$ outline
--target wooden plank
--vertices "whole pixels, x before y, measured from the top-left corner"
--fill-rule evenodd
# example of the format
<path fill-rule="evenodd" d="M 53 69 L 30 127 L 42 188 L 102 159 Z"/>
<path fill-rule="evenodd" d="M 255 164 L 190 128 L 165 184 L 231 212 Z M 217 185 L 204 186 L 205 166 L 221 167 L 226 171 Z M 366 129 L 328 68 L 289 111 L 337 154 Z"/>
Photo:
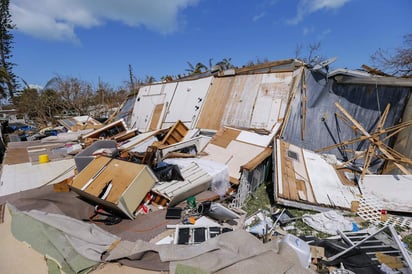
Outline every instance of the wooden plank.
<path fill-rule="evenodd" d="M 151 121 L 149 127 L 149 131 L 153 131 L 157 129 L 157 124 L 158 126 L 161 115 L 163 109 L 165 104 L 157 104 L 154 109 Z"/>
<path fill-rule="evenodd" d="M 209 90 L 206 100 L 201 111 L 199 119 L 196 125 L 197 128 L 211 129 L 218 130 L 221 128 L 221 122 L 225 111 L 225 107 L 227 103 L 232 92 L 232 88 L 234 77 L 227 77 L 225 78 L 215 78 L 212 85 Z"/>
<path fill-rule="evenodd" d="M 385 147 L 382 141 L 378 140 L 377 138 L 373 138 L 363 127 L 363 126 L 354 119 L 337 101 L 335 104 L 338 109 L 359 129 L 365 136 L 369 137 L 369 140 L 375 144 L 379 149 L 389 160 L 393 161 L 396 166 L 403 172 L 408 175 L 412 173 L 411 172 L 403 166 L 397 162 L 397 161 Z"/>
<path fill-rule="evenodd" d="M 179 120 L 174 124 L 160 143 L 163 145 L 170 145 L 181 141 L 187 133 L 188 132 L 188 128 L 185 126 L 183 122 Z"/>
<path fill-rule="evenodd" d="M 289 193 L 290 199 L 295 200 L 299 200 L 298 191 L 296 183 L 296 179 L 295 172 L 294 172 L 292 160 L 288 159 L 286 161 L 286 176 L 288 183 L 289 189 Z"/>
<path fill-rule="evenodd" d="M 289 175 L 290 177 L 290 173 L 288 171 L 288 159 L 286 156 L 287 154 L 288 144 L 284 142 L 281 142 L 281 148 L 282 168 L 282 176 L 283 180 L 282 184 L 283 188 L 283 194 L 286 199 L 290 199 L 291 198 L 289 182 L 290 180 Z"/>
<path fill-rule="evenodd" d="M 210 142 L 211 143 L 220 147 L 225 148 L 229 145 L 231 141 L 236 140 L 236 139 L 239 135 L 241 131 L 239 130 L 223 127 L 213 136 Z"/>
<path fill-rule="evenodd" d="M 105 157 L 98 157 L 95 159 L 88 165 L 74 178 L 72 186 L 76 188 L 81 189 L 88 181 L 91 178 L 106 164 L 111 160 L 111 158 Z"/>
<path fill-rule="evenodd" d="M 253 170 L 254 169 L 266 159 L 272 155 L 272 149 L 268 147 L 257 156 L 250 161 L 244 165 L 241 166 L 241 169 L 249 170 Z"/>

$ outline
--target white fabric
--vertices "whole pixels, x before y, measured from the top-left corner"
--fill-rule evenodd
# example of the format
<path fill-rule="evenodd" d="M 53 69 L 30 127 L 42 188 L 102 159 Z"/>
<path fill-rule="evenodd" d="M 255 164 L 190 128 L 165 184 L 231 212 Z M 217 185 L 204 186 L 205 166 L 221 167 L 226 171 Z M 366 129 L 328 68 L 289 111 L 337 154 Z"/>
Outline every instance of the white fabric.
<path fill-rule="evenodd" d="M 353 225 L 351 221 L 347 219 L 342 215 L 339 212 L 331 210 L 331 211 L 324 212 L 312 215 L 304 215 L 303 220 L 306 224 L 319 231 L 333 235 L 337 235 L 337 229 L 344 231 L 352 231 Z"/>

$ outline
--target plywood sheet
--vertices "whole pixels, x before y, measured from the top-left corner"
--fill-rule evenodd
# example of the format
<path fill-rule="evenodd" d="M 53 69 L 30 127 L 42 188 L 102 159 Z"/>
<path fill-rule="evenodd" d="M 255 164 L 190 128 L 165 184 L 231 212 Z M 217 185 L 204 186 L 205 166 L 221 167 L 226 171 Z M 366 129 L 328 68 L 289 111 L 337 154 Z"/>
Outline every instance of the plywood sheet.
<path fill-rule="evenodd" d="M 209 90 L 208 94 L 196 126 L 197 128 L 212 129 L 216 130 L 220 129 L 222 120 L 228 99 L 229 99 L 232 89 L 232 85 L 235 77 L 226 77 L 224 78 L 215 78 L 212 85 Z"/>
<path fill-rule="evenodd" d="M 112 188 L 109 193 L 108 197 L 104 200 L 116 204 L 125 191 L 145 166 L 144 165 L 140 165 L 130 162 L 104 157 L 99 157 L 94 160 L 74 178 L 72 186 L 78 189 L 82 189 L 93 178 L 92 182 L 88 187 L 84 189 L 85 192 L 98 198 L 105 188 L 110 183 L 112 184 Z M 100 170 L 101 171 L 99 175 L 96 176 Z"/>
<path fill-rule="evenodd" d="M 29 141 L 25 142 L 8 142 L 6 152 L 4 156 L 3 164 L 11 165 L 16 164 L 26 163 L 30 161 L 29 156 L 27 151 L 27 147 L 38 145 L 42 145 L 40 141 Z"/>
<path fill-rule="evenodd" d="M 223 128 L 221 128 L 212 138 L 210 142 L 215 145 L 225 148 L 229 145 L 229 143 L 237 138 L 241 132 L 240 130 L 233 129 L 225 127 Z"/>
<path fill-rule="evenodd" d="M 152 131 L 157 129 L 157 126 L 159 123 L 161 115 L 164 105 L 165 104 L 159 104 L 157 105 L 156 105 L 153 111 L 153 113 L 149 128 L 149 131 Z"/>

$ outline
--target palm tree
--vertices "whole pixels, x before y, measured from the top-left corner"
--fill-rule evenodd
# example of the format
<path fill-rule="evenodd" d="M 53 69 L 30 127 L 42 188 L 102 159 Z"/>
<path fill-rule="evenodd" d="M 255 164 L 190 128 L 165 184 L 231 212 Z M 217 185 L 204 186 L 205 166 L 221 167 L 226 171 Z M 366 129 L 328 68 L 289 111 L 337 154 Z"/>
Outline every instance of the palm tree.
<path fill-rule="evenodd" d="M 208 69 L 205 65 L 200 62 L 198 62 L 195 66 L 191 63 L 187 61 L 188 66 L 189 64 L 189 69 L 186 69 L 186 70 L 190 75 L 195 74 L 199 74 L 204 72 L 208 70 Z"/>
<path fill-rule="evenodd" d="M 145 82 L 146 84 L 150 84 L 155 82 L 157 80 L 152 76 L 146 75 Z"/>
<path fill-rule="evenodd" d="M 231 58 L 223 58 L 221 61 L 216 64 L 217 65 L 221 67 L 223 71 L 224 70 L 230 69 L 234 67 L 231 63 Z"/>
<path fill-rule="evenodd" d="M 169 75 L 165 75 L 161 77 L 161 81 L 164 82 L 172 82 L 174 78 L 172 77 L 174 76 Z"/>

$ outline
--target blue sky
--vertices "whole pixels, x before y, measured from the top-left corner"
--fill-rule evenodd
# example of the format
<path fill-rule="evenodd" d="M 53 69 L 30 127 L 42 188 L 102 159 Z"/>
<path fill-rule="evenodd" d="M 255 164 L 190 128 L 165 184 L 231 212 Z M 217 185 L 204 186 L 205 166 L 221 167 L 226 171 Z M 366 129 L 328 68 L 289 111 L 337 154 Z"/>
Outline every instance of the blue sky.
<path fill-rule="evenodd" d="M 412 33 L 412 0 L 259 0 L 252 1 L 234 0 L 26 0 L 10 0 L 10 11 L 17 28 L 14 32 L 13 62 L 17 64 L 13 71 L 32 85 L 44 86 L 48 80 L 57 75 L 74 77 L 96 84 L 100 80 L 116 88 L 124 84 L 129 79 L 128 66 L 132 65 L 135 76 L 143 80 L 148 74 L 159 80 L 161 76 L 184 74 L 188 67 L 187 60 L 193 64 L 201 62 L 208 66 L 210 57 L 214 64 L 224 58 L 231 58 L 233 64 L 239 66 L 256 59 L 276 60 L 294 58 L 297 46 L 302 45 L 302 56 L 310 44 L 320 42 L 321 46 L 319 53 L 326 57 L 339 57 L 332 67 L 360 68 L 362 64 L 371 64 L 370 57 L 378 48 L 390 50 L 402 46 L 403 34 Z"/>

